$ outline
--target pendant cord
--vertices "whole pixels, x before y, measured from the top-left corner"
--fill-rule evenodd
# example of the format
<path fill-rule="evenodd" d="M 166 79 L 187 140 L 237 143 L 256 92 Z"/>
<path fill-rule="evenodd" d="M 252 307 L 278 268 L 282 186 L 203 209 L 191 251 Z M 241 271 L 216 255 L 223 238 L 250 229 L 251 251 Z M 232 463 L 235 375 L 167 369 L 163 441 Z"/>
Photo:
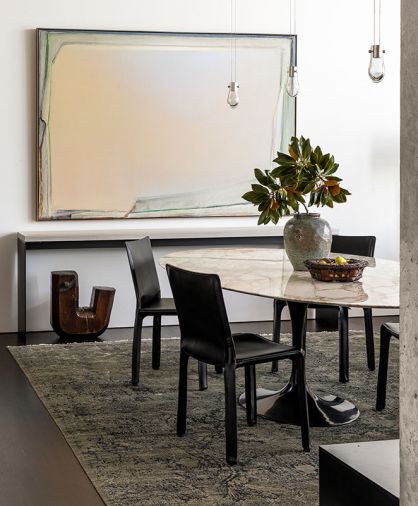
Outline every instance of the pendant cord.
<path fill-rule="evenodd" d="M 296 34 L 296 0 L 289 0 L 289 33 L 292 35 Z"/>
<path fill-rule="evenodd" d="M 374 4 L 373 15 L 374 23 L 373 28 L 374 26 L 374 45 L 379 45 L 380 47 L 381 35 L 381 0 L 374 0 Z"/>
<path fill-rule="evenodd" d="M 231 10 L 230 14 L 231 22 L 231 30 L 230 28 L 231 36 L 230 44 L 231 62 L 231 82 L 236 82 L 237 56 L 237 38 L 232 36 L 236 33 L 236 0 L 230 0 L 230 6 Z"/>
<path fill-rule="evenodd" d="M 381 0 L 378 0 L 379 8 L 379 17 L 378 34 L 378 43 L 380 47 L 381 39 Z"/>
<path fill-rule="evenodd" d="M 237 67 L 237 39 L 235 36 L 234 41 L 234 81 L 236 81 Z M 236 27 L 237 11 L 237 7 L 236 0 L 234 0 L 234 32 L 236 35 Z"/>
<path fill-rule="evenodd" d="M 296 0 L 289 0 L 289 34 L 292 35 L 296 36 Z M 296 48 L 295 50 L 296 41 L 292 41 L 291 61 L 290 66 L 295 67 L 296 67 Z"/>
<path fill-rule="evenodd" d="M 232 36 L 233 32 L 233 0 L 230 0 L 230 32 L 231 36 L 230 41 L 230 82 L 234 81 L 233 80 L 233 40 Z"/>
<path fill-rule="evenodd" d="M 297 4 L 296 0 L 293 0 L 293 34 L 296 35 L 296 12 Z"/>

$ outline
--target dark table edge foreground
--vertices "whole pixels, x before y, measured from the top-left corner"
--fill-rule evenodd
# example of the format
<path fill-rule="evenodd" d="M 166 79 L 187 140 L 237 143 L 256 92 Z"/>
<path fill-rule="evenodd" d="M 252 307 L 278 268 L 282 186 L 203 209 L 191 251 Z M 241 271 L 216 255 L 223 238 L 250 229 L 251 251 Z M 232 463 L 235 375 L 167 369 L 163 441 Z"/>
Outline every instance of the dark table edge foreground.
<path fill-rule="evenodd" d="M 399 441 L 395 440 L 367 442 L 327 445 L 319 446 L 319 472 L 320 506 L 399 506 Z"/>

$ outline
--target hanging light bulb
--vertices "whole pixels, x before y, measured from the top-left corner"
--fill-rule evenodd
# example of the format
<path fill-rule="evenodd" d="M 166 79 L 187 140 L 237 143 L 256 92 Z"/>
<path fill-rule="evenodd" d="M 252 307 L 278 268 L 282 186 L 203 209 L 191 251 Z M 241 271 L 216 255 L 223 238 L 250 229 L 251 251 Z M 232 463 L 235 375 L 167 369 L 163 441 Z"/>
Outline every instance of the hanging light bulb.
<path fill-rule="evenodd" d="M 385 71 L 385 67 L 383 55 L 385 51 L 381 49 L 380 45 L 372 45 L 369 51 L 371 55 L 369 64 L 368 73 L 372 81 L 376 83 L 380 82 L 384 77 Z"/>
<path fill-rule="evenodd" d="M 237 41 L 236 37 L 232 37 L 233 34 L 236 33 L 236 0 L 231 0 L 231 44 L 230 48 L 231 64 L 231 80 L 228 86 L 228 91 L 227 102 L 230 107 L 233 108 L 237 107 L 239 103 L 239 93 L 238 95 L 239 84 L 236 79 L 236 71 Z"/>
<path fill-rule="evenodd" d="M 239 103 L 239 97 L 238 93 L 239 83 L 235 81 L 231 81 L 229 85 L 228 86 L 229 90 L 227 100 L 228 105 L 231 107 L 236 107 Z"/>
<path fill-rule="evenodd" d="M 288 73 L 286 85 L 286 91 L 289 96 L 293 98 L 297 96 L 299 91 L 299 85 L 296 62 L 295 41 L 293 41 L 292 46 L 291 63 L 288 69 Z M 296 0 L 289 0 L 289 10 L 290 34 L 296 35 Z"/>
<path fill-rule="evenodd" d="M 385 67 L 383 54 L 386 52 L 381 48 L 380 42 L 381 22 L 381 0 L 374 0 L 374 42 L 369 51 L 370 55 L 370 61 L 368 71 L 369 76 L 372 81 L 376 83 L 380 82 L 384 78 L 385 72 Z"/>
<path fill-rule="evenodd" d="M 298 95 L 299 89 L 299 84 L 297 72 L 297 67 L 293 65 L 290 65 L 288 71 L 288 76 L 287 80 L 286 87 L 287 94 L 291 97 L 295 97 Z"/>

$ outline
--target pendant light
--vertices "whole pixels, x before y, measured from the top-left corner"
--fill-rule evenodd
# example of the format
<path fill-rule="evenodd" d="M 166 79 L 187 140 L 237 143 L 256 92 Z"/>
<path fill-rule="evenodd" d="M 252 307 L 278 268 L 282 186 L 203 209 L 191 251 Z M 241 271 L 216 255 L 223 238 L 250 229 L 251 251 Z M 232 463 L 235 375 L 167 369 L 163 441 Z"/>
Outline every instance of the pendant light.
<path fill-rule="evenodd" d="M 374 37 L 373 44 L 369 50 L 370 56 L 370 61 L 368 71 L 369 76 L 372 81 L 376 83 L 380 82 L 384 78 L 385 70 L 384 59 L 383 55 L 385 52 L 381 47 L 380 43 L 381 27 L 381 0 L 374 0 L 374 8 L 373 12 L 374 20 L 373 28 L 374 26 Z"/>
<path fill-rule="evenodd" d="M 291 97 L 297 97 L 299 90 L 299 85 L 296 62 L 296 44 L 297 43 L 293 42 L 292 47 L 291 58 L 291 62 L 288 69 L 288 74 L 287 78 L 286 87 L 287 94 Z M 289 11 L 290 35 L 296 35 L 296 0 L 289 0 Z"/>
<path fill-rule="evenodd" d="M 232 36 L 236 33 L 236 0 L 230 0 L 231 10 L 231 28 L 230 51 L 230 57 L 231 71 L 230 82 L 228 86 L 228 91 L 227 102 L 230 107 L 233 108 L 237 107 L 239 103 L 239 84 L 236 79 L 237 57 L 237 38 Z"/>

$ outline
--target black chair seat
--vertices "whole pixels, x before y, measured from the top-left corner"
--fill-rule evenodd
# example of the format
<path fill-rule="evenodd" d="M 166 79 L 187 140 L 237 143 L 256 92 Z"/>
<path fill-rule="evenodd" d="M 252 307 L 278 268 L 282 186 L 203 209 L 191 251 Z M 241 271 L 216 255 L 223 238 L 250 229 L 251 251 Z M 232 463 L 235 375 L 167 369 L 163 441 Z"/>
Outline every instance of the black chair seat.
<path fill-rule="evenodd" d="M 177 313 L 175 306 L 174 300 L 171 298 L 159 298 L 146 305 L 141 308 L 140 311 L 142 313 L 147 313 L 150 315 L 158 314 L 169 315 L 176 315 Z"/>
<path fill-rule="evenodd" d="M 275 343 L 257 334 L 247 333 L 235 334 L 232 335 L 235 347 L 235 354 L 237 366 L 243 365 L 246 363 L 250 363 L 266 361 L 267 362 L 272 361 L 278 353 L 282 354 L 284 356 L 289 356 L 296 353 L 300 353 L 296 349 L 279 343 Z"/>
<path fill-rule="evenodd" d="M 382 325 L 389 331 L 391 335 L 399 339 L 400 332 L 400 328 L 399 323 L 386 323 Z"/>

